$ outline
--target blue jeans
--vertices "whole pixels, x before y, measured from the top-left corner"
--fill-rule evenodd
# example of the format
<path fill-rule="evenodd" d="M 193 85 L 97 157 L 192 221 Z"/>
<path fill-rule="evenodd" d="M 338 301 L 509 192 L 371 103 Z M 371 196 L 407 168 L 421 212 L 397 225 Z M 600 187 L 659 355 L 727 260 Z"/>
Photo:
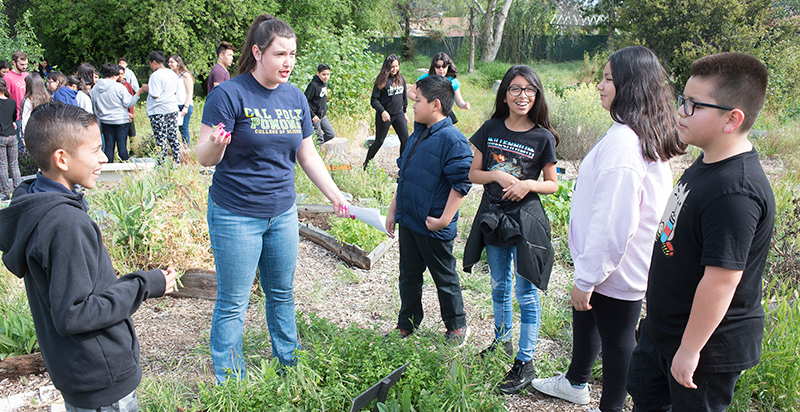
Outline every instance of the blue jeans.
<path fill-rule="evenodd" d="M 495 322 L 495 341 L 506 341 L 510 339 L 512 326 L 512 282 L 516 277 L 515 291 L 521 314 L 519 349 L 516 358 L 521 361 L 526 362 L 532 360 L 538 338 L 540 319 L 540 307 L 538 290 L 530 281 L 516 274 L 516 247 L 499 247 L 486 244 L 486 252 L 492 280 L 492 297 Z"/>
<path fill-rule="evenodd" d="M 194 105 L 189 105 L 185 117 L 184 115 L 183 123 L 178 128 L 184 142 L 190 147 L 190 142 L 189 123 L 191 119 L 193 113 Z M 183 105 L 179 105 L 179 111 L 182 111 L 185 106 Z"/>
<path fill-rule="evenodd" d="M 104 146 L 103 150 L 110 164 L 114 162 L 114 150 L 116 145 L 119 156 L 122 161 L 128 160 L 129 156 L 127 148 L 127 141 L 128 137 L 129 123 L 117 124 L 106 124 L 101 124 L 101 129 L 103 137 Z"/>
<path fill-rule="evenodd" d="M 210 338 L 210 345 L 215 374 L 219 382 L 224 381 L 229 370 L 236 377 L 244 378 L 246 374 L 245 363 L 242 354 L 242 339 L 245 314 L 257 267 L 260 274 L 260 280 L 265 296 L 265 311 L 272 347 L 272 353 L 283 365 L 290 366 L 296 363 L 295 350 L 300 349 L 296 328 L 293 284 L 299 239 L 296 205 L 281 215 L 270 218 L 255 218 L 232 213 L 217 205 L 209 198 L 207 216 L 211 245 L 213 251 L 217 276 L 217 298 L 213 314 Z"/>

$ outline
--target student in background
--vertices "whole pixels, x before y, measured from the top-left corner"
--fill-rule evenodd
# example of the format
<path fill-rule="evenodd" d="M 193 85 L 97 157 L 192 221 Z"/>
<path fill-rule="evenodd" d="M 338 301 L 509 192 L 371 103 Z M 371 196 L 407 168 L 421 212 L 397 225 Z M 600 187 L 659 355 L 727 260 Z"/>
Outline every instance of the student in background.
<path fill-rule="evenodd" d="M 230 43 L 225 41 L 221 41 L 216 48 L 217 61 L 210 71 L 207 83 L 206 92 L 210 93 L 212 89 L 221 83 L 230 79 L 230 75 L 228 68 L 233 63 L 234 49 L 233 45 Z"/>
<path fill-rule="evenodd" d="M 307 87 L 304 93 L 308 101 L 312 116 L 312 120 L 316 133 L 316 142 L 318 146 L 334 138 L 335 133 L 330 122 L 326 116 L 328 107 L 327 106 L 328 84 L 331 74 L 330 66 L 323 63 L 318 66 L 316 74 Z"/>
<path fill-rule="evenodd" d="M 407 93 L 405 79 L 400 72 L 399 57 L 392 54 L 385 58 L 380 72 L 375 81 L 371 96 L 371 106 L 376 110 L 375 127 L 375 140 L 369 148 L 363 166 L 365 170 L 369 162 L 375 155 L 382 145 L 390 127 L 393 127 L 400 141 L 400 152 L 402 156 L 408 137 L 408 129 L 407 124 L 410 120 L 406 114 L 407 106 Z"/>

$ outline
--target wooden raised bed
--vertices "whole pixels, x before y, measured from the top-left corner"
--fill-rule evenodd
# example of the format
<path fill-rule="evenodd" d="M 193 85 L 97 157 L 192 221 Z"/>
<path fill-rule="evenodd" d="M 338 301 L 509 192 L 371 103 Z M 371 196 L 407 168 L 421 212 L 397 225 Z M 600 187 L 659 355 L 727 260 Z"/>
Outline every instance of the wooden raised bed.
<path fill-rule="evenodd" d="M 348 263 L 363 269 L 369 270 L 392 245 L 396 239 L 388 238 L 379 244 L 376 248 L 371 251 L 366 251 L 358 246 L 342 242 L 324 231 L 308 223 L 299 223 L 300 234 L 331 251 L 343 260 Z M 302 211 L 312 213 L 327 213 L 332 214 L 334 211 L 332 205 L 298 205 L 298 211 Z"/>

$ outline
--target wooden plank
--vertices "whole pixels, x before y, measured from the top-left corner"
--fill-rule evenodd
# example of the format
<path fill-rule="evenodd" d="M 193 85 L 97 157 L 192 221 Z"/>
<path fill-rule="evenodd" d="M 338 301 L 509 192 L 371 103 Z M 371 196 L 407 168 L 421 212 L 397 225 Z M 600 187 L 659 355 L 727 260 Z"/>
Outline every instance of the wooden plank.
<path fill-rule="evenodd" d="M 183 286 L 169 296 L 173 297 L 194 298 L 198 298 L 210 300 L 216 300 L 217 288 L 216 271 L 198 268 L 188 268 L 180 278 Z"/>
<path fill-rule="evenodd" d="M 299 223 L 299 227 L 300 233 L 316 243 L 335 253 L 343 260 L 360 268 L 369 270 L 372 263 L 367 256 L 366 252 L 358 246 L 345 243 L 340 241 L 326 232 L 319 229 L 310 224 L 304 223 Z"/>
<path fill-rule="evenodd" d="M 327 213 L 334 214 L 334 209 L 333 205 L 327 205 L 305 204 L 297 204 L 298 211 L 305 211 L 311 213 Z"/>

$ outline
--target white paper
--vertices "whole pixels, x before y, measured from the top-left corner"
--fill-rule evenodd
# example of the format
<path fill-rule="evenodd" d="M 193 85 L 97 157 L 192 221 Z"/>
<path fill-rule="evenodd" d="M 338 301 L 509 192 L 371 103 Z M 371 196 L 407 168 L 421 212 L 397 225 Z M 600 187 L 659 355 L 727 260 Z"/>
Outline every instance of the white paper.
<path fill-rule="evenodd" d="M 385 228 L 385 217 L 380 215 L 379 209 L 373 208 L 365 208 L 349 205 L 350 214 L 365 223 L 377 229 L 383 233 L 388 234 Z"/>

